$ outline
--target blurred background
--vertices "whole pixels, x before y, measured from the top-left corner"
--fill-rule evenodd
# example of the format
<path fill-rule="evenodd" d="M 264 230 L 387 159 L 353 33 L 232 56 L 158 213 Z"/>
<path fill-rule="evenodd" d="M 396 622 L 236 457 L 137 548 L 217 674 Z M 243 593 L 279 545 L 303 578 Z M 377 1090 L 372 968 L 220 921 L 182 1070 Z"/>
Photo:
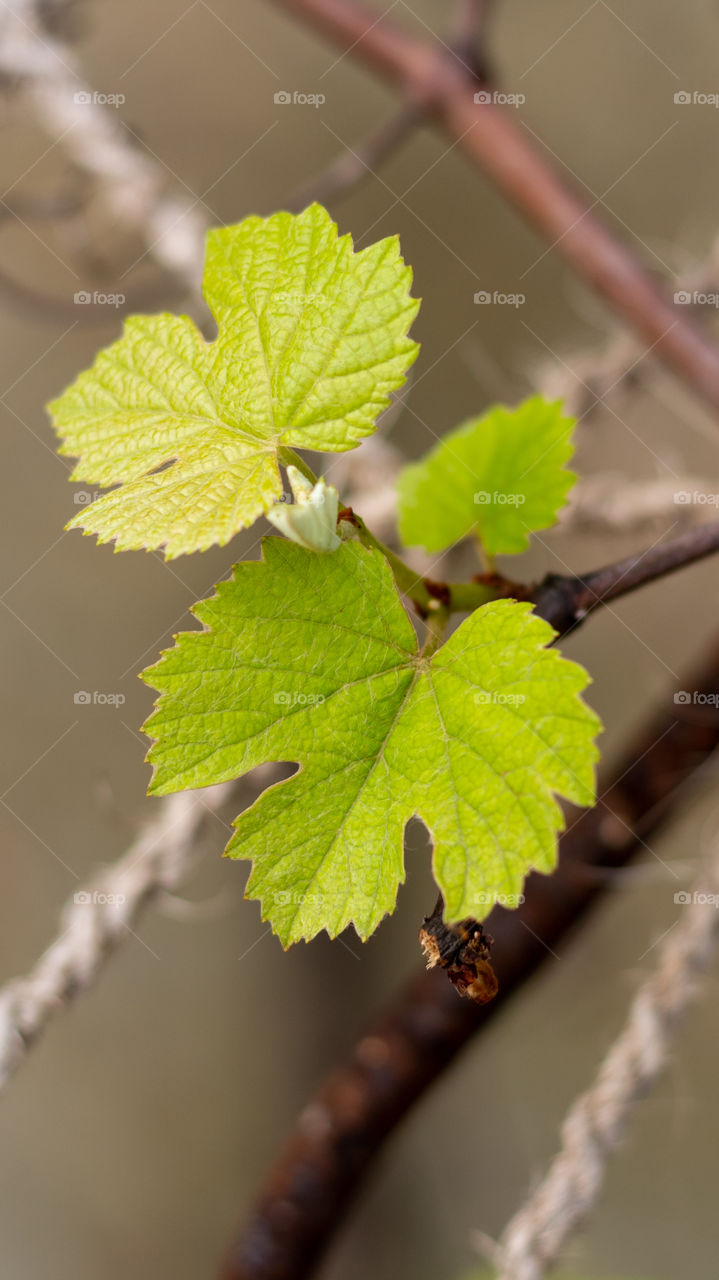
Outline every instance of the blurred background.
<path fill-rule="evenodd" d="M 308 1092 L 419 960 L 416 930 L 434 901 L 426 840 L 413 830 L 397 912 L 365 947 L 351 934 L 283 951 L 243 895 L 246 867 L 220 860 L 227 834 L 219 819 L 201 870 L 187 890 L 193 909 L 151 908 L 91 993 L 52 1026 L 14 1082 L 0 1110 L 0 1263 L 3 1276 L 33 1280 L 107 1280 L 208 1277 Z M 62 529 L 87 491 L 70 485 L 43 408 L 120 331 L 122 306 L 74 300 L 76 293 L 125 295 L 127 310 L 197 309 L 125 222 L 92 200 L 92 184 L 45 128 L 8 71 L 12 32 L 0 32 L 0 366 L 4 537 L 0 550 L 1 704 L 0 789 L 2 981 L 25 971 L 54 936 L 61 906 L 85 878 L 120 855 L 152 808 L 140 729 L 153 695 L 136 678 L 235 560 L 258 554 L 259 525 L 224 549 L 167 564 L 156 554 L 122 553 Z M 651 965 L 653 944 L 676 922 L 675 889 L 686 885 L 718 822 L 714 772 L 708 769 L 687 806 L 579 936 L 562 948 L 435 1090 L 388 1148 L 322 1275 L 328 1280 L 431 1274 L 460 1278 L 476 1264 L 471 1233 L 497 1235 L 555 1149 L 560 1119 L 621 1026 L 631 994 Z M 73 45 L 92 91 L 125 99 L 105 105 L 138 155 L 152 158 L 169 190 L 212 223 L 283 208 L 347 146 L 354 147 L 393 110 L 392 94 L 266 2 L 225 0 L 73 5 Z M 525 95 L 520 122 L 582 184 L 598 211 L 659 276 L 689 273 L 710 254 L 717 230 L 717 110 L 674 102 L 677 91 L 716 92 L 719 15 L 715 1 L 635 0 L 501 0 L 492 29 L 492 51 L 504 89 Z M 403 404 L 388 411 L 383 436 L 406 457 L 417 457 L 457 422 L 498 399 L 513 403 L 539 386 L 562 392 L 583 411 L 584 353 L 611 350 L 613 320 L 458 152 L 427 127 L 359 187 L 329 206 L 359 245 L 398 232 L 423 305 L 414 333 L 423 349 Z M 590 1280 L 698 1280 L 715 1274 L 716 973 L 681 1036 L 671 1069 L 638 1112 L 592 1225 L 571 1251 L 573 1272 Z M 602 612 L 563 648 L 592 672 L 591 701 L 604 719 L 607 763 L 653 705 L 670 703 L 680 674 L 705 651 L 719 625 L 716 565 L 711 560 Z M 647 359 L 581 422 L 577 462 L 581 476 L 693 488 L 691 477 L 719 492 L 716 428 L 707 409 Z M 612 531 L 561 525 L 538 539 L 515 576 L 594 567 L 653 541 L 698 515 L 669 505 L 642 527 Z M 411 29 L 446 32 L 447 5 L 398 0 L 391 16 Z M 522 307 L 474 304 L 477 290 L 525 294 Z M 321 107 L 274 101 L 277 92 L 324 94 Z M 123 695 L 122 705 L 74 702 L 78 690 Z"/>

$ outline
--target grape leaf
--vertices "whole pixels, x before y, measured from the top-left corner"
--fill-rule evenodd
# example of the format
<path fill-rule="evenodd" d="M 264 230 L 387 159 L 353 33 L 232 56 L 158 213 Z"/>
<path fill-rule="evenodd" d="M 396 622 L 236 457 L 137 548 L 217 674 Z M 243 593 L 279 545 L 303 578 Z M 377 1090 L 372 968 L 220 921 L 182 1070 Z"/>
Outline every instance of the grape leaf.
<path fill-rule="evenodd" d="M 556 834 L 564 822 L 553 792 L 583 805 L 593 802 L 596 718 L 578 696 L 589 680 L 584 670 L 547 646 L 555 632 L 524 603 L 504 600 L 488 604 L 470 616 L 432 657 L 423 656 L 383 555 L 351 542 L 323 556 L 281 539 L 264 539 L 264 560 L 235 566 L 233 577 L 193 610 L 207 629 L 183 635 L 143 677 L 162 693 L 145 729 L 157 741 L 148 754 L 156 769 L 150 791 L 158 794 L 230 780 L 265 762 L 295 761 L 301 769 L 289 779 L 268 789 L 238 820 L 227 854 L 254 861 L 247 894 L 258 899 L 285 946 L 324 928 L 333 937 L 351 922 L 364 939 L 393 908 L 404 874 L 403 831 L 415 813 L 425 822 L 434 842 L 433 872 L 445 898 L 447 920 L 486 916 L 496 899 L 512 906 L 530 867 L 549 873 L 556 861 Z"/>
<path fill-rule="evenodd" d="M 480 417 L 468 420 L 442 439 L 422 461 L 405 467 L 398 480 L 400 532 L 406 545 L 421 545 L 431 552 L 439 552 L 475 531 L 488 554 L 519 553 L 527 548 L 530 532 L 552 526 L 577 476 L 563 468 L 574 452 L 570 438 L 575 421 L 562 415 L 561 402 L 551 403 L 535 396 L 514 409 L 496 406 Z"/>
<path fill-rule="evenodd" d="M 62 442 L 60 452 L 80 458 L 71 478 L 115 489 L 82 509 L 70 523 L 105 542 L 114 539 L 117 550 L 164 547 L 167 558 L 224 543 L 270 508 L 282 493 L 277 453 L 290 446 L 344 452 L 370 433 L 391 392 L 399 388 L 419 349 L 406 335 L 420 305 L 410 297 L 411 271 L 401 260 L 397 238 L 386 239 L 354 253 L 350 236 L 338 237 L 336 226 L 322 207 L 315 204 L 296 216 L 284 212 L 208 232 L 203 292 L 217 322 L 218 337 L 208 344 L 187 316 L 135 316 L 126 321 L 123 337 L 98 355 L 94 365 L 49 407 Z"/>

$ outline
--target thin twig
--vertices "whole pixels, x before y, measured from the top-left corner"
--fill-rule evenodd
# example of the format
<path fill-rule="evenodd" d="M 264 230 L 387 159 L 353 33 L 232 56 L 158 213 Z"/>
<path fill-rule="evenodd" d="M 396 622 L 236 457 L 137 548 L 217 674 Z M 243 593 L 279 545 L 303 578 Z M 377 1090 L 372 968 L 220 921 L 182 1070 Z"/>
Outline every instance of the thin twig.
<path fill-rule="evenodd" d="M 697 562 L 719 550 L 719 521 L 691 529 L 676 538 L 656 545 L 603 568 L 580 576 L 549 574 L 529 595 L 537 612 L 553 625 L 561 637 L 576 628 L 594 609 L 629 594 L 641 586 L 658 581 L 684 567 Z"/>
<path fill-rule="evenodd" d="M 603 1185 L 607 1161 L 620 1142 L 635 1104 L 646 1094 L 666 1066 L 676 1025 L 699 991 L 698 976 L 705 970 L 716 945 L 719 928 L 719 854 L 717 850 L 689 894 L 678 921 L 657 946 L 657 962 L 653 973 L 635 995 L 625 1027 L 604 1060 L 592 1086 L 573 1104 L 562 1126 L 562 1147 L 541 1183 L 509 1223 L 490 1259 L 498 1270 L 498 1280 L 541 1280 L 559 1257 L 569 1237 L 594 1207 Z"/>
<path fill-rule="evenodd" d="M 408 102 L 418 105 L 445 130 L 446 134 L 488 174 L 497 187 L 588 284 L 613 307 L 622 319 L 653 348 L 653 352 L 713 406 L 719 408 L 719 350 L 680 308 L 676 308 L 632 253 L 614 236 L 576 192 L 556 171 L 509 111 L 492 101 L 475 102 L 475 93 L 482 84 L 469 67 L 437 41 L 418 40 L 356 0 L 274 0 L 277 5 L 312 27 L 348 54 L 399 88 Z"/>
<path fill-rule="evenodd" d="M 13 5 L 0 7 L 0 76 L 6 75 L 35 118 L 53 141 L 59 141 L 80 170 L 94 179 L 96 199 L 124 226 L 137 229 L 144 237 L 148 255 L 192 290 L 200 290 L 204 236 L 208 220 L 200 200 L 168 190 L 168 179 L 154 159 L 140 149 L 111 108 L 97 102 L 90 87 L 85 82 L 71 49 L 55 34 L 55 23 L 48 27 L 47 18 L 53 12 L 37 0 L 14 0 Z"/>
<path fill-rule="evenodd" d="M 493 5 L 491 0 L 457 0 L 448 43 L 457 56 L 472 69 L 476 78 L 484 84 L 491 83 L 494 79 L 487 38 L 489 21 Z"/>
<path fill-rule="evenodd" d="M 299 211 L 314 200 L 326 205 L 346 195 L 379 168 L 411 135 L 422 118 L 422 113 L 415 105 L 407 103 L 402 105 L 378 130 L 352 149 L 345 150 L 317 177 L 303 184 L 288 204 L 289 209 Z"/>
<path fill-rule="evenodd" d="M 202 835 L 209 824 L 214 824 L 230 796 L 238 794 L 234 784 L 225 784 L 200 791 L 187 791 L 157 802 L 157 812 L 119 861 L 105 868 L 67 903 L 57 938 L 26 977 L 13 979 L 0 989 L 0 1090 L 5 1087 L 49 1022 L 93 984 L 110 956 L 130 937 L 139 914 L 148 901 L 162 891 L 174 891 L 195 869 L 203 853 Z"/>

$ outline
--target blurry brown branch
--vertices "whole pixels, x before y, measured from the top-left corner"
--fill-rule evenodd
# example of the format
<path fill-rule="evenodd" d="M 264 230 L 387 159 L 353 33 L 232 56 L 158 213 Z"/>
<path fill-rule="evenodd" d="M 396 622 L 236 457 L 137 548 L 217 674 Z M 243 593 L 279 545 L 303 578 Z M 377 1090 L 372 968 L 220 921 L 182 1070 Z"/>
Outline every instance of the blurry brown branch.
<path fill-rule="evenodd" d="M 487 84 L 494 79 L 488 48 L 487 29 L 494 0 L 456 0 L 449 43 L 456 56 L 471 70 L 475 78 Z"/>
<path fill-rule="evenodd" d="M 688 530 L 674 539 L 659 543 L 644 551 L 582 576 L 550 574 L 529 594 L 537 612 L 555 627 L 560 637 L 572 630 L 594 609 L 626 595 L 640 587 L 664 577 L 719 550 L 719 521 Z"/>
<path fill-rule="evenodd" d="M 528 587 L 493 572 L 478 575 L 470 582 L 441 582 L 416 575 L 416 582 L 423 585 L 425 595 L 441 601 L 451 612 L 470 612 L 487 602 L 487 588 L 506 598 L 528 601 L 534 604 L 536 612 L 553 626 L 561 637 L 577 627 L 593 610 L 719 551 L 719 520 L 686 531 L 676 538 L 663 541 L 614 563 L 582 575 L 549 573 L 538 584 Z M 424 601 L 408 593 L 421 617 L 428 616 Z"/>
<path fill-rule="evenodd" d="M 474 101 L 483 82 L 471 67 L 439 41 L 419 40 L 356 0 L 274 0 L 277 5 L 315 29 L 342 50 L 400 89 L 407 102 L 418 105 L 493 181 L 497 187 L 577 273 L 650 347 L 652 352 L 713 406 L 719 408 L 719 349 L 669 299 L 634 255 L 611 233 L 569 183 L 563 179 L 507 111 L 491 100 Z"/>
<path fill-rule="evenodd" d="M 612 871 L 627 864 L 668 821 L 692 778 L 719 744 L 719 710 L 710 702 L 699 717 L 690 707 L 675 704 L 668 690 L 664 707 L 642 728 L 602 789 L 597 805 L 574 818 L 561 840 L 559 869 L 551 876 L 530 875 L 523 905 L 514 912 L 495 908 L 486 925 L 494 939 L 492 962 L 500 987 L 494 1001 L 482 1006 L 461 1000 L 440 969 L 420 973 L 397 995 L 377 1022 L 358 1040 L 347 1061 L 327 1078 L 300 1116 L 294 1130 L 271 1171 L 243 1232 L 230 1250 L 221 1269 L 222 1280 L 303 1280 L 312 1274 L 344 1218 L 376 1154 L 403 1118 L 470 1041 L 554 952 L 557 945 L 599 900 L 613 881 Z M 719 638 L 703 669 L 684 678 L 683 688 L 716 698 L 719 687 Z"/>

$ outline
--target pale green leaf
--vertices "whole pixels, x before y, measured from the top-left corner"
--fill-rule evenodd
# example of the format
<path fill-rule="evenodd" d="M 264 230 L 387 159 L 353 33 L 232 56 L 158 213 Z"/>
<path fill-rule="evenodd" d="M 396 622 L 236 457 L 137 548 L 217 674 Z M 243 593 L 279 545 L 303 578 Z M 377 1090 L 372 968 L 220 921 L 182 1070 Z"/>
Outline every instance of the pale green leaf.
<path fill-rule="evenodd" d="M 555 633 L 523 603 L 496 601 L 476 611 L 431 658 L 423 657 L 384 556 L 352 542 L 321 556 L 287 541 L 266 538 L 263 561 L 239 565 L 214 597 L 194 609 L 206 630 L 184 635 L 144 677 L 163 694 L 145 729 L 158 740 L 148 756 L 156 767 L 151 791 L 158 794 L 230 780 L 267 761 L 295 761 L 301 768 L 291 779 L 270 788 L 239 819 L 227 853 L 254 862 L 248 887 L 285 945 L 325 928 L 333 937 L 351 922 L 365 939 L 393 906 L 404 875 L 403 832 L 415 813 L 426 823 L 434 844 L 433 871 L 445 898 L 447 919 L 484 918 L 496 900 L 514 906 L 530 867 L 549 873 L 556 863 L 556 833 L 564 824 L 555 793 L 585 806 L 593 801 L 596 719 L 579 696 L 589 679 L 582 669 L 546 647 Z"/>
<path fill-rule="evenodd" d="M 401 260 L 397 238 L 386 239 L 355 253 L 350 236 L 339 237 L 326 210 L 315 204 L 296 216 L 284 212 L 209 232 L 203 290 L 219 329 L 215 341 L 206 342 L 188 318 L 167 315 L 130 317 L 121 339 L 99 354 L 93 366 L 49 407 L 62 442 L 61 452 L 80 458 L 71 478 L 105 487 L 120 486 L 81 510 L 71 523 L 122 549 L 163 547 L 168 558 L 225 542 L 270 508 L 282 493 L 278 462 L 281 449 L 349 450 L 369 433 L 418 352 L 407 334 L 419 304 L 410 297 L 411 271 Z"/>
<path fill-rule="evenodd" d="M 443 438 L 422 461 L 405 467 L 398 482 L 400 532 L 406 545 L 421 545 L 431 552 L 441 551 L 474 532 L 490 556 L 526 550 L 531 532 L 551 527 L 577 477 L 563 468 L 574 452 L 570 437 L 575 421 L 562 415 L 561 403 L 533 397 L 514 409 L 496 406 L 480 417 L 469 420 Z"/>

